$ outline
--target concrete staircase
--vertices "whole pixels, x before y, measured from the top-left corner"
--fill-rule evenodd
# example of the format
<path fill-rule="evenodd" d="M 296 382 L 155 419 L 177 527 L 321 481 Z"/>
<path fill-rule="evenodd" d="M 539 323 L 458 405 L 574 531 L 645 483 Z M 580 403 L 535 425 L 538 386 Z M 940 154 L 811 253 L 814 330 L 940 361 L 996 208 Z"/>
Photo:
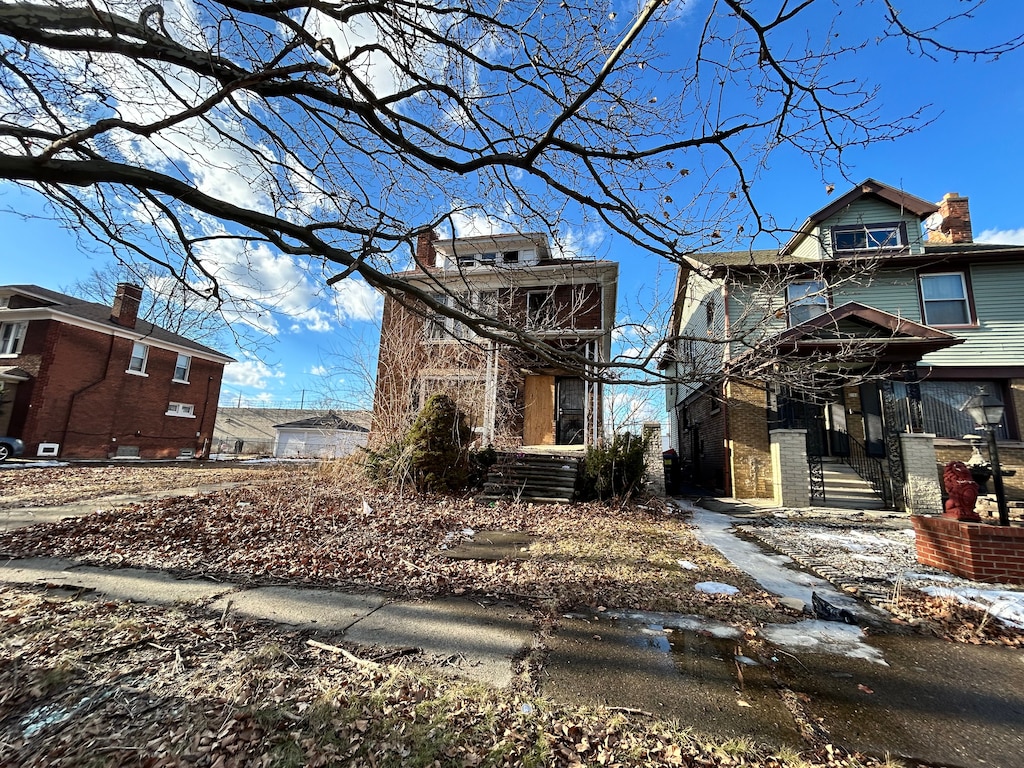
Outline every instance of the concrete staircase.
<path fill-rule="evenodd" d="M 517 499 L 525 501 L 545 503 L 564 503 L 572 501 L 580 458 L 576 456 L 564 456 L 548 454 L 519 452 L 515 453 L 500 453 L 497 461 L 490 469 L 483 491 L 477 498 L 482 501 L 491 501 L 499 499 Z"/>
<path fill-rule="evenodd" d="M 885 509 L 885 504 L 869 483 L 858 475 L 856 471 L 848 465 L 838 461 L 826 459 L 823 468 L 825 487 L 825 507 L 857 509 Z"/>

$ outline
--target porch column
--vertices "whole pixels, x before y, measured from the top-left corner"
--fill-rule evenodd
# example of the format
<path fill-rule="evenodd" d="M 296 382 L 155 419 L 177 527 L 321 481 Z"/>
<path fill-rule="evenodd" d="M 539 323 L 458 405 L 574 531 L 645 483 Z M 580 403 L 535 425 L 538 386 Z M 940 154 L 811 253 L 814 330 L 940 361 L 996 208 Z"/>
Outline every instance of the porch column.
<path fill-rule="evenodd" d="M 806 429 L 777 429 L 769 432 L 771 452 L 773 495 L 776 505 L 787 507 L 806 507 L 810 505 L 809 480 L 809 473 L 806 448 Z"/>
<path fill-rule="evenodd" d="M 642 429 L 642 436 L 646 444 L 645 459 L 646 469 L 650 492 L 656 496 L 664 496 L 666 492 L 664 472 L 664 462 L 662 454 L 661 427 L 660 422 L 644 422 Z"/>
<path fill-rule="evenodd" d="M 901 433 L 900 440 L 905 475 L 904 496 L 906 511 L 911 514 L 941 514 L 943 510 L 934 440 L 936 435 L 925 433 Z M 894 483 L 899 480 L 895 477 Z"/>

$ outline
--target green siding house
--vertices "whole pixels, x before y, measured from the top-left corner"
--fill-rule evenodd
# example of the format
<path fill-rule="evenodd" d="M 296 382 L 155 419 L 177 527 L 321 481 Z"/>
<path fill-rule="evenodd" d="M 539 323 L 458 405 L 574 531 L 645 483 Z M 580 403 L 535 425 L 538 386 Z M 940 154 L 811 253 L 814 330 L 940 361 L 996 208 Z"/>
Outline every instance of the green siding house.
<path fill-rule="evenodd" d="M 968 200 L 952 192 L 935 204 L 870 178 L 810 216 L 782 249 L 696 254 L 680 268 L 664 365 L 675 381 L 665 389 L 673 444 L 695 482 L 739 498 L 774 498 L 780 485 L 771 457 L 773 430 L 805 430 L 810 504 L 827 503 L 842 496 L 825 488 L 821 465 L 844 463 L 875 488 L 880 505 L 906 507 L 900 434 L 933 435 L 938 462 L 971 457 L 975 426 L 959 406 L 980 388 L 1006 403 L 1006 418 L 997 430 L 1004 464 L 1024 464 L 1024 305 L 1024 246 L 974 243 Z M 1010 480 L 1010 495 L 1024 498 L 1018 480 Z"/>

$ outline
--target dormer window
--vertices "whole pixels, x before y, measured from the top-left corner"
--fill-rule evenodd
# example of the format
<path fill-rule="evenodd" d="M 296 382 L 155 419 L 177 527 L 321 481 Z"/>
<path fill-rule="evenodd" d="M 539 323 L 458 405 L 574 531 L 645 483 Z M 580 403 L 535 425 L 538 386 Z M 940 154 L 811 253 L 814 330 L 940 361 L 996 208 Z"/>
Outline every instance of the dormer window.
<path fill-rule="evenodd" d="M 831 229 L 834 249 L 838 252 L 863 251 L 900 248 L 907 245 L 906 225 L 902 223 L 889 223 L 872 225 L 838 226 Z"/>
<path fill-rule="evenodd" d="M 496 260 L 497 254 L 492 252 L 488 252 L 480 254 L 480 263 L 483 265 L 493 265 Z"/>
<path fill-rule="evenodd" d="M 476 262 L 476 255 L 464 255 L 459 257 L 457 262 L 459 267 L 470 267 L 475 266 Z"/>
<path fill-rule="evenodd" d="M 503 263 L 508 264 L 514 264 L 519 262 L 520 255 L 518 250 L 512 250 L 503 252 L 502 257 Z"/>

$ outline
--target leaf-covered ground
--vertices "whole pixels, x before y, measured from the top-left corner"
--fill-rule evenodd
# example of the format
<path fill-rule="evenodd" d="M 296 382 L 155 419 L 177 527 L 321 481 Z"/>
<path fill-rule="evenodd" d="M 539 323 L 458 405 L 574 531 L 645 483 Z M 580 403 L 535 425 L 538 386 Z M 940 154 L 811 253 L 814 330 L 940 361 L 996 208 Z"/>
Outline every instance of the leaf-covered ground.
<path fill-rule="evenodd" d="M 312 466 L 274 475 L 271 482 L 252 482 L 230 490 L 162 500 L 0 533 L 0 554 L 7 557 L 56 556 L 102 566 L 157 568 L 244 582 L 281 582 L 330 585 L 353 590 L 381 590 L 397 596 L 428 597 L 452 594 L 487 594 L 512 598 L 551 613 L 581 605 L 689 612 L 742 623 L 785 620 L 785 613 L 770 596 L 711 549 L 698 544 L 685 520 L 664 503 L 543 505 L 500 502 L 486 507 L 468 499 L 404 495 L 382 492 L 366 484 L 353 467 Z M 446 553 L 473 530 L 514 531 L 536 535 L 529 559 L 494 562 L 450 559 Z M 742 589 L 738 596 L 708 595 L 694 589 L 695 582 L 724 581 Z M 683 568 L 678 561 L 684 557 L 698 568 Z"/>
<path fill-rule="evenodd" d="M 306 473 L 310 468 L 297 465 L 235 465 L 182 463 L 144 466 L 135 465 L 59 466 L 28 468 L 9 466 L 0 469 L 0 510 L 18 507 L 54 506 L 72 502 L 123 494 L 146 493 L 184 488 L 200 488 L 235 482 L 269 481 L 295 473 Z"/>
<path fill-rule="evenodd" d="M 30 768 L 89 765 L 97 768 L 195 766 L 226 768 L 233 766 L 453 766 L 753 766 L 757 768 L 850 768 L 886 765 L 873 759 L 845 754 L 828 743 L 803 754 L 770 750 L 745 741 L 720 742 L 653 717 L 555 705 L 526 691 L 495 691 L 353 656 L 339 648 L 308 645 L 306 635 L 230 618 L 223 620 L 198 611 L 76 599 L 35 590 L 0 588 L 0 764 Z"/>

